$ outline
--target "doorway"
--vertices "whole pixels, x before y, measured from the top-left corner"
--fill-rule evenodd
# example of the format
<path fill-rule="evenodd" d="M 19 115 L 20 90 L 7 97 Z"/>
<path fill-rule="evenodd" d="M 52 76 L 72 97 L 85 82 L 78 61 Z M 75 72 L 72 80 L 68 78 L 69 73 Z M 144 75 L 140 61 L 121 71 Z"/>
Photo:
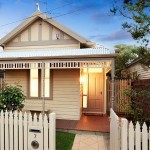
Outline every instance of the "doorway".
<path fill-rule="evenodd" d="M 85 69 L 83 73 L 84 79 L 84 83 L 82 85 L 83 90 L 82 99 L 83 113 L 104 113 L 104 82 L 103 73 L 103 69 L 99 69 L 91 68 L 87 70 L 85 72 Z"/>
<path fill-rule="evenodd" d="M 88 111 L 91 112 L 104 112 L 104 106 L 103 91 L 103 74 L 101 73 L 89 73 L 88 77 L 89 75 L 88 90 Z"/>

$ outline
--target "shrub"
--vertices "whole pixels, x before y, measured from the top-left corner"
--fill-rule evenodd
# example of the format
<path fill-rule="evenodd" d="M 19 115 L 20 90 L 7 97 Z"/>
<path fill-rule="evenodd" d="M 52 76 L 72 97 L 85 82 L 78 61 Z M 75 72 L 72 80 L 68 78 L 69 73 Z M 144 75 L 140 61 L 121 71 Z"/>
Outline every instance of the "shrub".
<path fill-rule="evenodd" d="M 0 109 L 1 109 L 5 111 L 6 110 L 13 110 L 11 111 L 17 110 L 21 110 L 24 106 L 23 101 L 24 103 L 25 97 L 25 95 L 24 95 L 20 85 L 16 84 L 14 86 L 10 85 L 5 85 L 4 89 L 1 89 L 0 92 Z"/>
<path fill-rule="evenodd" d="M 132 100 L 128 103 L 127 101 L 127 104 L 124 100 L 120 100 L 120 107 L 124 109 L 126 115 L 132 120 L 134 124 L 138 121 L 141 123 L 139 124 L 143 124 L 143 122 L 146 122 L 149 126 L 150 122 L 149 111 L 148 112 L 145 108 L 150 106 L 150 102 L 148 100 L 147 104 L 144 100 L 142 100 L 143 98 L 150 99 L 150 91 L 146 90 L 140 90 L 138 91 L 132 88 L 133 89 L 129 89 L 124 92 L 125 95 L 127 96 Z"/>

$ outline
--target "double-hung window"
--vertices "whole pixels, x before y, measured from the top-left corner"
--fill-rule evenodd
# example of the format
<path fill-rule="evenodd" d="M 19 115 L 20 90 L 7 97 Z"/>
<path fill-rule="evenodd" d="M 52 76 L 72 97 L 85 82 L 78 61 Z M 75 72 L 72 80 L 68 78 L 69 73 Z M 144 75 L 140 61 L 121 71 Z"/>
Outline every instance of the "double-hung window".
<path fill-rule="evenodd" d="M 51 76 L 50 69 L 45 69 L 44 76 L 44 78 L 41 77 L 43 77 L 41 69 L 30 69 L 29 82 L 29 97 L 32 98 L 42 98 L 44 96 L 46 98 L 50 98 L 51 96 L 51 92 L 50 94 L 51 88 Z M 43 90 L 45 91 L 43 95 Z"/>

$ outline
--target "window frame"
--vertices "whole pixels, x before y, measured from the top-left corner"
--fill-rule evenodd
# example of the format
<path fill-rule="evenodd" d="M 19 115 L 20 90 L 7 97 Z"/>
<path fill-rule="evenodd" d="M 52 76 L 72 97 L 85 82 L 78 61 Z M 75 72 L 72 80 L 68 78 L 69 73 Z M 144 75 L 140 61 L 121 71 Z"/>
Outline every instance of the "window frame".
<path fill-rule="evenodd" d="M 31 97 L 30 94 L 30 79 L 31 81 L 30 76 L 30 68 L 28 71 L 28 87 L 27 85 L 28 89 L 28 93 L 27 96 L 28 94 L 28 99 L 42 99 L 43 98 L 42 95 L 42 86 L 41 88 L 42 84 L 42 70 L 40 69 L 38 69 L 38 97 Z M 49 85 L 50 87 L 49 86 L 50 90 L 49 89 L 50 96 L 48 97 L 44 97 L 45 100 L 52 100 L 53 98 L 53 70 L 51 69 L 49 69 L 50 75 Z"/>

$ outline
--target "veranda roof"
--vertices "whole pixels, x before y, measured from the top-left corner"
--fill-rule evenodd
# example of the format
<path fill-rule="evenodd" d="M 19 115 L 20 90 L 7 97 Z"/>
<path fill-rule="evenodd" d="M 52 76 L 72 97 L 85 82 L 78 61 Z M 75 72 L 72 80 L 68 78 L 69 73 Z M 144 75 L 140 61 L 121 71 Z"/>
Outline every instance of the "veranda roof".
<path fill-rule="evenodd" d="M 70 58 L 87 57 L 104 57 L 108 58 L 112 57 L 116 57 L 116 54 L 108 49 L 104 48 L 86 48 L 84 49 L 56 49 L 50 50 L 52 49 L 46 50 L 42 49 L 38 50 L 26 50 L 22 49 L 21 51 L 8 51 L 0 52 L 0 60 L 15 59 L 34 59 L 39 58 L 37 59 L 52 58 Z"/>

